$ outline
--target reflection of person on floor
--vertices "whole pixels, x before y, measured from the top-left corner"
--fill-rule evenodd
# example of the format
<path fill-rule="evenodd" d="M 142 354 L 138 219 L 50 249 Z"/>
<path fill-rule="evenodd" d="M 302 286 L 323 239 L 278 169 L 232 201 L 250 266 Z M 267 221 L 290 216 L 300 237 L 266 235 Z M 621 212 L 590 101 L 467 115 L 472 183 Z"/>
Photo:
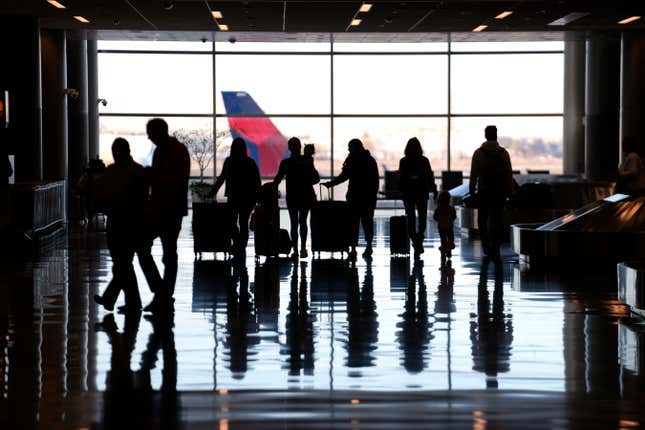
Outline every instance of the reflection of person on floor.
<path fill-rule="evenodd" d="M 288 142 L 290 156 L 282 161 L 274 181 L 276 188 L 282 180 L 286 178 L 286 199 L 290 222 L 290 232 L 292 244 L 294 249 L 292 258 L 296 259 L 299 257 L 304 258 L 308 256 L 306 244 L 308 230 L 307 221 L 309 212 L 316 197 L 313 185 L 319 182 L 319 175 L 314 166 L 312 157 L 305 158 L 301 153 L 301 141 L 296 137 L 292 137 Z M 300 237 L 300 251 L 298 254 L 298 237 Z"/>
<path fill-rule="evenodd" d="M 299 375 L 302 369 L 305 375 L 313 375 L 314 369 L 314 349 L 313 318 L 309 312 L 308 295 L 308 285 L 305 271 L 306 269 L 306 263 L 301 263 L 300 282 L 299 279 L 298 265 L 294 263 L 291 280 L 290 298 L 286 323 L 286 335 L 287 347 L 289 351 L 289 375 Z"/>
<path fill-rule="evenodd" d="M 113 278 L 104 292 L 102 296 L 97 295 L 93 298 L 107 310 L 112 310 L 120 292 L 123 291 L 125 296 L 125 306 L 121 310 L 128 311 L 140 311 L 141 303 L 133 262 L 134 254 L 139 243 L 138 237 L 143 226 L 143 214 L 148 195 L 148 188 L 145 181 L 144 168 L 132 159 L 129 144 L 125 139 L 117 138 L 112 145 L 112 151 L 114 163 L 107 167 L 102 177 L 96 185 L 100 191 L 97 196 L 100 203 L 108 217 L 106 230 L 107 242 L 113 264 Z"/>
<path fill-rule="evenodd" d="M 408 225 L 408 231 L 416 254 L 423 253 L 423 241 L 427 222 L 428 200 L 430 192 L 437 198 L 437 189 L 432 169 L 429 160 L 424 156 L 420 141 L 415 136 L 406 143 L 405 155 L 399 162 L 400 190 L 402 194 Z M 418 228 L 416 224 L 418 212 Z"/>
<path fill-rule="evenodd" d="M 348 144 L 349 155 L 344 162 L 340 175 L 330 181 L 322 184 L 329 188 L 349 180 L 346 197 L 352 218 L 352 232 L 353 236 L 352 241 L 353 245 L 349 255 L 353 260 L 356 256 L 356 246 L 359 228 L 362 223 L 366 242 L 366 246 L 363 256 L 370 257 L 373 252 L 374 214 L 379 184 L 379 177 L 378 168 L 375 160 L 359 139 L 351 139 Z"/>
<path fill-rule="evenodd" d="M 190 169 L 190 157 L 186 146 L 168 134 L 168 125 L 163 119 L 153 118 L 147 124 L 147 136 L 156 146 L 153 156 L 152 165 L 147 171 L 151 188 L 148 218 L 146 222 L 145 238 L 137 253 L 141 267 L 151 288 L 155 294 L 152 303 L 145 308 L 146 311 L 167 310 L 172 309 L 172 305 L 178 267 L 177 242 L 182 223 L 182 218 L 187 215 L 187 198 Z M 152 242 L 159 236 L 163 251 L 164 274 L 162 279 L 151 254 Z"/>
<path fill-rule="evenodd" d="M 477 318 L 470 323 L 470 334 L 472 346 L 473 370 L 486 373 L 486 388 L 498 388 L 497 374 L 503 372 L 508 372 L 510 368 L 511 348 L 513 337 L 513 329 L 511 315 L 504 314 L 503 287 L 503 268 L 501 264 L 495 264 L 494 273 L 495 278 L 492 309 L 491 313 L 489 295 L 487 287 L 489 261 L 482 262 L 478 287 Z"/>
<path fill-rule="evenodd" d="M 229 349 L 230 355 L 230 369 L 235 379 L 240 379 L 244 377 L 248 367 L 249 343 L 249 333 L 250 329 L 256 330 L 255 321 L 255 317 L 250 297 L 248 273 L 246 266 L 242 264 L 239 264 L 234 267 L 234 276 L 235 282 L 228 286 L 227 297 L 227 322 L 226 326 L 228 336 L 225 342 L 225 346 Z M 259 343 L 259 337 L 253 336 L 250 340 L 255 344 Z M 239 296 L 236 288 L 239 281 Z"/>
<path fill-rule="evenodd" d="M 249 219 L 258 196 L 261 184 L 260 174 L 257 165 L 253 159 L 247 155 L 247 149 L 246 142 L 238 136 L 232 142 L 229 156 L 225 159 L 221 173 L 215 182 L 212 195 L 216 195 L 222 184 L 226 182 L 225 194 L 229 205 L 233 212 L 234 226 L 234 249 L 237 256 L 245 253 L 249 235 Z"/>
<path fill-rule="evenodd" d="M 403 365 L 407 372 L 412 373 L 419 373 L 427 366 L 427 352 L 429 347 L 429 343 L 433 336 L 430 331 L 432 327 L 428 320 L 428 314 L 427 291 L 423 273 L 423 266 L 421 261 L 417 261 L 415 264 L 407 286 L 405 307 L 401 322 L 397 323 L 397 327 L 401 329 L 397 334 L 403 355 Z M 416 285 L 417 281 L 419 285 L 418 292 L 418 303 L 416 295 Z"/>
<path fill-rule="evenodd" d="M 503 232 L 503 208 L 507 198 L 513 190 L 513 184 L 511 160 L 507 151 L 498 144 L 497 137 L 497 128 L 492 125 L 485 127 L 486 141 L 475 151 L 472 158 L 469 187 L 470 195 L 477 195 L 478 221 L 478 227 L 484 253 L 495 260 L 500 260 L 500 248 Z"/>
<path fill-rule="evenodd" d="M 378 346 L 378 324 L 376 308 L 376 303 L 374 299 L 374 282 L 371 263 L 368 260 L 362 290 L 359 289 L 359 280 L 357 267 L 352 267 L 352 283 L 348 292 L 347 307 L 348 328 L 347 339 L 347 347 L 348 353 L 346 367 L 361 367 L 374 366 L 375 359 L 374 352 Z"/>
<path fill-rule="evenodd" d="M 450 204 L 450 194 L 446 191 L 442 191 L 437 198 L 437 207 L 434 212 L 433 218 L 437 223 L 441 243 L 440 248 L 442 265 L 445 264 L 446 259 L 451 259 L 452 255 L 452 251 L 455 247 L 454 238 L 454 221 L 456 218 L 456 211 Z"/>

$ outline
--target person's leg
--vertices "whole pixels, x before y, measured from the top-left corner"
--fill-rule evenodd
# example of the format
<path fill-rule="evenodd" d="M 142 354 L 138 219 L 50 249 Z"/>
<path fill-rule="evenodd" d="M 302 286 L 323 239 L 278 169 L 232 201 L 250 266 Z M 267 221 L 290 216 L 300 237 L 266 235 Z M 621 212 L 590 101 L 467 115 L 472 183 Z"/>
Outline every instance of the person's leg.
<path fill-rule="evenodd" d="M 492 253 L 491 257 L 499 258 L 500 252 L 500 248 L 502 240 L 503 228 L 503 204 L 497 203 L 492 207 L 490 209 L 490 218 L 489 220 L 490 236 L 489 240 Z"/>
<path fill-rule="evenodd" d="M 138 237 L 136 251 L 139 264 L 145 277 L 151 292 L 155 293 L 162 288 L 163 281 L 159 271 L 151 253 L 151 249 L 154 241 L 159 235 L 158 231 L 159 227 L 158 221 L 153 219 L 146 219 L 142 224 L 141 234 Z"/>
<path fill-rule="evenodd" d="M 182 223 L 182 216 L 172 216 L 164 219 L 160 231 L 160 236 L 163 252 L 162 260 L 164 264 L 164 270 L 163 283 L 166 290 L 165 293 L 168 299 L 172 298 L 174 292 L 177 274 L 178 266 L 177 243 Z"/>
<path fill-rule="evenodd" d="M 361 221 L 360 206 L 355 202 L 348 201 L 349 211 L 349 219 L 348 221 L 349 225 L 348 234 L 350 235 L 349 240 L 350 246 L 349 257 L 352 259 L 356 257 L 356 247 L 358 243 L 359 233 Z"/>
<path fill-rule="evenodd" d="M 307 226 L 309 212 L 310 208 L 301 208 L 298 212 L 299 231 L 301 244 L 300 253 L 302 258 L 307 257 L 307 252 L 306 248 L 308 231 L 308 224 Z"/>
<path fill-rule="evenodd" d="M 363 229 L 366 242 L 366 249 L 363 256 L 371 256 L 372 252 L 373 245 L 374 227 L 374 219 L 375 205 L 373 206 L 369 205 L 361 215 L 361 222 L 363 226 Z"/>
<path fill-rule="evenodd" d="M 413 200 L 404 199 L 403 201 L 406 215 L 408 232 L 410 238 L 413 242 L 417 234 L 416 229 L 416 217 L 415 204 Z"/>
<path fill-rule="evenodd" d="M 95 296 L 95 301 L 103 306 L 108 310 L 113 310 L 114 305 L 123 286 L 124 278 L 123 280 L 122 253 L 122 238 L 119 231 L 119 226 L 115 224 L 114 220 L 110 219 L 108 221 L 106 235 L 107 243 L 112 261 L 112 270 L 113 276 L 107 287 L 104 291 L 102 295 Z"/>
<path fill-rule="evenodd" d="M 489 209 L 486 203 L 482 202 L 484 204 L 480 204 L 478 208 L 478 228 L 481 241 L 482 247 L 484 254 L 489 255 L 491 251 L 491 246 L 489 236 Z"/>
<path fill-rule="evenodd" d="M 424 238 L 425 233 L 427 224 L 428 206 L 428 199 L 421 198 L 415 202 L 418 213 L 418 226 L 417 231 L 420 242 L 422 242 Z"/>
<path fill-rule="evenodd" d="M 134 255 L 135 251 L 133 247 L 128 248 L 130 249 L 124 250 L 123 257 L 123 288 L 125 296 L 125 307 L 130 311 L 140 310 L 142 306 L 137 280 L 133 264 Z"/>
<path fill-rule="evenodd" d="M 293 250 L 292 257 L 298 257 L 298 209 L 293 207 L 288 207 L 288 211 L 290 223 L 290 233 Z"/>
<path fill-rule="evenodd" d="M 241 252 L 245 252 L 248 243 L 249 233 L 249 220 L 254 206 L 244 206 L 239 209 L 239 239 L 238 250 Z"/>

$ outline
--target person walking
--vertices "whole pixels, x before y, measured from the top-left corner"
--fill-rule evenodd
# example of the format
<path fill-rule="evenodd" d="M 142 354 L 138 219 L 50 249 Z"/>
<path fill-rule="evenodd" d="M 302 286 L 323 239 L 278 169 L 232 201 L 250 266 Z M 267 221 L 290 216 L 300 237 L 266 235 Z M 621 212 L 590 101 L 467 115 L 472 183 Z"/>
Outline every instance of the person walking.
<path fill-rule="evenodd" d="M 349 180 L 346 197 L 352 218 L 353 231 L 355 235 L 351 250 L 349 254 L 352 259 L 356 258 L 356 246 L 359 228 L 362 223 L 366 243 L 366 247 L 363 253 L 364 258 L 370 257 L 373 252 L 374 214 L 379 184 L 379 175 L 376 162 L 368 150 L 363 147 L 363 143 L 358 139 L 351 139 L 348 144 L 349 155 L 344 162 L 341 172 L 337 177 L 323 184 L 327 189 Z"/>
<path fill-rule="evenodd" d="M 478 227 L 484 253 L 496 261 L 500 260 L 500 249 L 503 231 L 503 209 L 505 201 L 512 191 L 513 187 L 512 169 L 510 157 L 507 151 L 498 144 L 497 137 L 497 129 L 495 125 L 490 125 L 485 128 L 485 135 L 486 141 L 474 152 L 471 164 L 469 190 L 472 196 L 477 196 L 478 218 Z"/>
<path fill-rule="evenodd" d="M 450 260 L 452 256 L 452 251 L 455 247 L 454 234 L 454 222 L 456 218 L 456 211 L 450 204 L 451 197 L 449 192 L 444 190 L 438 195 L 436 208 L 433 215 L 433 219 L 436 221 L 440 237 L 440 247 L 442 268 L 445 264 L 446 260 Z"/>
<path fill-rule="evenodd" d="M 133 265 L 134 255 L 138 244 L 137 240 L 143 225 L 143 215 L 148 196 L 148 187 L 145 180 L 144 168 L 131 158 L 129 142 L 122 138 L 116 138 L 112 145 L 112 151 L 114 163 L 107 167 L 102 177 L 95 183 L 97 202 L 107 215 L 106 235 L 108 248 L 113 262 L 113 278 L 102 295 L 95 295 L 94 300 L 108 311 L 112 311 L 119 294 L 122 290 L 125 295 L 125 305 L 120 310 L 126 312 L 139 312 L 141 308 L 141 300 Z"/>
<path fill-rule="evenodd" d="M 233 213 L 234 227 L 234 252 L 239 256 L 244 255 L 248 241 L 249 233 L 249 219 L 258 196 L 261 184 L 260 174 L 256 163 L 247 153 L 247 148 L 245 140 L 237 136 L 232 142 L 229 156 L 225 159 L 221 173 L 215 182 L 211 195 L 216 195 L 222 184 L 226 182 L 225 196 Z"/>
<path fill-rule="evenodd" d="M 424 156 L 420 141 L 415 136 L 408 141 L 404 152 L 405 156 L 399 162 L 400 187 L 408 223 L 408 232 L 411 239 L 415 253 L 420 254 L 424 252 L 423 243 L 427 222 L 428 202 L 429 194 L 433 193 L 435 200 L 437 196 L 437 189 L 433 172 L 429 160 Z"/>
<path fill-rule="evenodd" d="M 308 254 L 306 245 L 308 230 L 307 219 L 313 203 L 317 199 L 313 187 L 319 181 L 319 175 L 313 164 L 313 159 L 304 157 L 301 153 L 301 142 L 296 136 L 288 140 L 289 157 L 281 161 L 278 172 L 273 181 L 276 189 L 282 180 L 286 178 L 286 199 L 290 222 L 290 233 L 293 246 L 292 259 L 306 258 Z M 300 251 L 298 254 L 298 236 L 300 236 Z"/>
<path fill-rule="evenodd" d="M 148 138 L 156 145 L 153 155 L 152 166 L 146 169 L 147 176 L 151 186 L 150 198 L 147 213 L 145 239 L 137 253 L 140 265 L 155 295 L 153 301 L 143 310 L 152 311 L 172 308 L 173 297 L 178 267 L 177 244 L 183 217 L 187 215 L 187 198 L 190 173 L 190 157 L 186 146 L 168 134 L 168 125 L 164 119 L 154 118 L 147 123 Z M 160 238 L 163 251 L 164 274 L 162 279 L 152 257 L 151 250 L 153 242 L 158 236 Z"/>

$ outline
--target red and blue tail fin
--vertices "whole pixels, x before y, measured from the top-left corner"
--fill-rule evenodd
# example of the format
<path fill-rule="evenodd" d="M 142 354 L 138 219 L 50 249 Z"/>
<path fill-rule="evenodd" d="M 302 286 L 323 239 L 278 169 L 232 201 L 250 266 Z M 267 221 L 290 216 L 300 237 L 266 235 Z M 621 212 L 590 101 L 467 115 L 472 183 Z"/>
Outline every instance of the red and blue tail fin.
<path fill-rule="evenodd" d="M 240 115 L 238 116 L 229 116 L 228 121 L 232 137 L 241 137 L 246 141 L 250 156 L 255 160 L 259 168 L 261 176 L 273 176 L 277 173 L 280 162 L 285 157 L 287 150 L 287 139 L 277 128 L 269 118 L 259 116 L 265 114 L 262 110 L 248 93 L 237 91 L 223 91 L 222 95 L 227 115 Z"/>

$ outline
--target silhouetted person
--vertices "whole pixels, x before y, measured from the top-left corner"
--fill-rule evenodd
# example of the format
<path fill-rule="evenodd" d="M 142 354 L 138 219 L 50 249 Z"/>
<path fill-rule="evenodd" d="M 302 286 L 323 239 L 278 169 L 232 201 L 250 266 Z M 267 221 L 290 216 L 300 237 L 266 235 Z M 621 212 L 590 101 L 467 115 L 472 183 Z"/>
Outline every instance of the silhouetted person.
<path fill-rule="evenodd" d="M 351 258 L 356 258 L 356 243 L 360 224 L 362 224 L 366 242 L 366 248 L 362 256 L 369 257 L 373 253 L 374 215 L 379 184 L 379 177 L 378 168 L 375 160 L 359 139 L 351 139 L 348 144 L 349 155 L 344 162 L 340 175 L 323 185 L 329 188 L 349 180 L 346 197 L 352 218 L 354 236 L 350 253 Z"/>
<path fill-rule="evenodd" d="M 496 260 L 500 258 L 500 248 L 503 231 L 503 209 L 506 199 L 512 191 L 513 187 L 512 169 L 510 157 L 507 151 L 497 143 L 497 128 L 491 125 L 485 128 L 486 141 L 473 153 L 471 167 L 469 189 L 471 195 L 477 195 L 478 221 L 478 227 L 484 253 Z"/>
<path fill-rule="evenodd" d="M 216 194 L 224 182 L 226 182 L 225 194 L 229 205 L 233 212 L 234 220 L 234 251 L 239 255 L 244 253 L 248 242 L 249 230 L 249 219 L 257 198 L 261 184 L 260 175 L 257 165 L 253 159 L 247 155 L 247 147 L 245 141 L 238 136 L 232 142 L 229 156 L 225 159 L 221 173 L 215 182 L 212 194 Z"/>
<path fill-rule="evenodd" d="M 153 301 L 144 310 L 155 311 L 161 308 L 171 309 L 178 268 L 177 243 L 182 223 L 182 218 L 187 215 L 187 197 L 190 172 L 190 157 L 186 146 L 168 134 L 168 125 L 163 119 L 155 118 L 147 123 L 147 136 L 156 146 L 153 155 L 152 166 L 146 170 L 151 189 L 144 243 L 137 253 L 141 267 L 151 288 L 155 294 Z M 164 274 L 162 279 L 151 254 L 152 243 L 158 236 L 161 240 L 163 254 Z"/>
<path fill-rule="evenodd" d="M 621 185 L 616 188 L 624 188 L 617 191 L 631 194 L 645 194 L 645 152 L 642 146 L 632 137 L 626 137 L 623 141 L 623 150 L 624 156 L 619 168 L 619 184 Z"/>
<path fill-rule="evenodd" d="M 289 352 L 289 375 L 300 375 L 302 369 L 305 375 L 313 375 L 314 367 L 314 347 L 313 318 L 309 310 L 308 295 L 308 286 L 305 272 L 306 268 L 306 263 L 302 261 L 301 265 L 300 280 L 299 277 L 298 265 L 294 263 L 291 279 L 290 298 L 286 320 L 286 326 L 285 331 L 287 347 Z"/>
<path fill-rule="evenodd" d="M 456 211 L 450 204 L 450 194 L 446 191 L 442 191 L 437 198 L 437 206 L 432 217 L 437 223 L 441 243 L 440 248 L 442 261 L 442 265 L 444 264 L 446 259 L 451 259 L 452 255 L 452 251 L 455 247 L 454 238 L 454 221 L 456 218 Z"/>
<path fill-rule="evenodd" d="M 427 291 L 423 273 L 423 266 L 421 261 L 416 261 L 413 269 L 412 274 L 409 278 L 406 294 L 405 307 L 401 322 L 397 323 L 397 327 L 401 329 L 397 334 L 402 352 L 403 356 L 402 363 L 407 372 L 412 373 L 419 373 L 426 367 L 427 355 L 430 340 L 434 337 L 431 332 L 432 325 L 428 320 L 428 312 Z M 418 281 L 418 302 L 416 295 L 416 284 Z"/>
<path fill-rule="evenodd" d="M 346 365 L 350 367 L 365 367 L 374 366 L 375 359 L 374 352 L 378 346 L 378 315 L 376 311 L 376 303 L 374 299 L 374 282 L 371 263 L 369 260 L 366 267 L 362 291 L 360 290 L 358 272 L 356 267 L 352 267 L 352 280 L 347 299 L 347 316 L 348 320 L 347 333 L 347 342 L 346 346 L 348 353 Z"/>
<path fill-rule="evenodd" d="M 436 200 L 437 194 L 437 189 L 433 172 L 429 160 L 424 156 L 420 141 L 415 136 L 406 143 L 405 156 L 400 160 L 399 167 L 400 182 L 399 183 L 408 222 L 408 230 L 415 252 L 419 254 L 423 252 L 423 243 L 427 222 L 428 202 L 429 194 L 433 193 Z M 418 213 L 418 228 L 416 223 Z"/>
<path fill-rule="evenodd" d="M 494 271 L 495 275 L 492 311 L 490 307 L 490 301 L 487 286 L 489 261 L 484 261 L 481 266 L 479 283 L 478 287 L 477 318 L 470 323 L 470 334 L 472 346 L 473 370 L 486 373 L 486 388 L 498 388 L 497 374 L 501 372 L 507 372 L 510 368 L 511 346 L 513 338 L 513 329 L 511 317 L 504 314 L 503 287 L 503 268 L 501 264 L 495 264 Z"/>
<path fill-rule="evenodd" d="M 304 258 L 308 256 L 306 242 L 308 230 L 307 223 L 308 214 L 316 198 L 313 185 L 319 182 L 319 176 L 313 164 L 313 160 L 304 158 L 301 153 L 301 142 L 297 137 L 293 137 L 287 142 L 290 153 L 289 157 L 281 161 L 278 172 L 274 180 L 276 187 L 286 177 L 286 199 L 290 222 L 290 234 L 294 250 L 292 257 L 296 258 L 300 257 Z M 301 241 L 300 253 L 298 255 L 298 233 Z"/>
<path fill-rule="evenodd" d="M 76 191 L 81 198 L 81 201 L 84 214 L 83 215 L 86 220 L 88 225 L 91 224 L 96 214 L 100 212 L 97 200 L 98 194 L 102 191 L 97 187 L 106 169 L 104 162 L 100 159 L 92 159 L 84 170 L 76 185 Z"/>
<path fill-rule="evenodd" d="M 101 191 L 97 196 L 100 203 L 107 215 L 107 243 L 113 263 L 113 278 L 104 292 L 102 296 L 96 295 L 93 299 L 111 312 L 121 290 L 125 295 L 125 311 L 137 311 L 141 309 L 141 302 L 133 262 L 134 255 L 140 242 L 140 233 L 144 223 L 144 211 L 148 196 L 148 187 L 145 180 L 144 168 L 133 160 L 130 153 L 129 143 L 124 138 L 116 138 L 112 145 L 112 151 L 114 163 L 107 167 L 102 177 L 96 185 Z"/>

